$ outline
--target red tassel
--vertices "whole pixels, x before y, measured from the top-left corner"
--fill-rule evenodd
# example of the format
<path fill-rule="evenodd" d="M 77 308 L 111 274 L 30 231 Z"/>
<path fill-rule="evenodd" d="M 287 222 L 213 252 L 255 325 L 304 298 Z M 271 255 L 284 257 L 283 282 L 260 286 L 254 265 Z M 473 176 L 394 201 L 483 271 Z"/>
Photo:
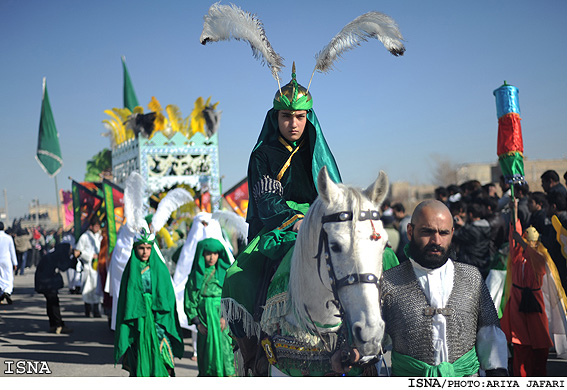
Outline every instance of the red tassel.
<path fill-rule="evenodd" d="M 381 239 L 381 235 L 376 232 L 374 225 L 371 219 L 370 221 L 372 228 L 373 232 L 370 237 L 370 239 L 374 241 L 379 241 L 377 240 Z"/>

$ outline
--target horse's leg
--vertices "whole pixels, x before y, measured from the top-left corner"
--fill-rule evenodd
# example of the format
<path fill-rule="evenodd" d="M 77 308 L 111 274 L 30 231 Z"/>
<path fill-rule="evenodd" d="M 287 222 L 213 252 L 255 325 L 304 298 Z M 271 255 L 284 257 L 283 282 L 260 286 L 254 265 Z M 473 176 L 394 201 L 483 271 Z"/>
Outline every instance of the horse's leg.
<path fill-rule="evenodd" d="M 250 370 L 255 377 L 256 375 L 255 368 L 256 364 L 258 348 L 259 345 L 256 337 L 255 336 L 251 337 L 235 337 L 238 346 L 243 360 L 243 370 L 246 376 L 248 376 Z"/>
<path fill-rule="evenodd" d="M 265 377 L 269 376 L 270 363 L 269 363 L 265 352 L 261 344 L 262 343 L 257 343 L 255 360 L 254 363 L 254 367 L 253 371 L 255 376 L 260 377 Z M 263 337 L 267 336 L 262 332 Z"/>

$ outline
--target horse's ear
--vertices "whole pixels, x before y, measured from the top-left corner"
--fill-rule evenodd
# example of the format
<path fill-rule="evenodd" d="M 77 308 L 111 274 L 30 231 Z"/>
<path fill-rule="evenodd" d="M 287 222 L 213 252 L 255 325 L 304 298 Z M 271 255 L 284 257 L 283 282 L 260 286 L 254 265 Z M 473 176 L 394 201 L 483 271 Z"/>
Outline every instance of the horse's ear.
<path fill-rule="evenodd" d="M 384 171 L 380 171 L 378 177 L 375 182 L 371 185 L 364 191 L 364 195 L 368 197 L 372 202 L 378 205 L 382 204 L 388 193 L 389 187 L 389 180 L 387 175 Z"/>
<path fill-rule="evenodd" d="M 336 185 L 328 175 L 327 167 L 323 166 L 318 173 L 317 184 L 319 197 L 327 204 L 335 203 L 339 200 L 341 193 L 339 186 Z"/>

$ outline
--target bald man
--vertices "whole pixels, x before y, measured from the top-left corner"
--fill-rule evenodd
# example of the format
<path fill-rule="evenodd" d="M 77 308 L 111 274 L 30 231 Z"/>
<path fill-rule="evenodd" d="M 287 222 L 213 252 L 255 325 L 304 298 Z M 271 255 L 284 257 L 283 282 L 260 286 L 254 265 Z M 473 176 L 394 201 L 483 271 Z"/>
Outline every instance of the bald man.
<path fill-rule="evenodd" d="M 382 285 L 382 308 L 387 334 L 392 340 L 392 375 L 397 376 L 447 376 L 452 377 L 485 375 L 490 376 L 506 376 L 508 361 L 506 338 L 500 327 L 496 310 L 488 290 L 477 268 L 466 264 L 454 262 L 450 258 L 450 249 L 453 232 L 453 219 L 449 210 L 443 203 L 436 200 L 428 200 L 419 204 L 412 215 L 407 231 L 409 241 L 408 260 L 384 272 Z"/>

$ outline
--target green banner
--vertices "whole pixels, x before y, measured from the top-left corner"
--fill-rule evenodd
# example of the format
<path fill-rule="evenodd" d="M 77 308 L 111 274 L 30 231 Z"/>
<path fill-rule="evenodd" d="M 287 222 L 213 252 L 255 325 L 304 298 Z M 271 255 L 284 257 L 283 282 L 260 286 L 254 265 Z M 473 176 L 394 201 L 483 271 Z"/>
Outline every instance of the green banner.
<path fill-rule="evenodd" d="M 60 170 L 63 164 L 58 135 L 49 100 L 46 84 L 46 80 L 44 77 L 43 84 L 43 93 L 39 131 L 36 159 L 42 168 L 50 177 L 54 177 Z"/>
<path fill-rule="evenodd" d="M 122 189 L 113 183 L 107 180 L 103 180 L 103 189 L 105 205 L 108 236 L 108 253 L 111 253 L 116 244 L 117 232 L 124 222 L 123 211 L 124 204 L 123 199 L 124 193 Z"/>
<path fill-rule="evenodd" d="M 124 56 L 122 59 L 123 68 L 124 76 L 124 92 L 123 96 L 124 108 L 128 108 L 133 112 L 135 107 L 139 105 L 138 102 L 126 65 Z"/>

